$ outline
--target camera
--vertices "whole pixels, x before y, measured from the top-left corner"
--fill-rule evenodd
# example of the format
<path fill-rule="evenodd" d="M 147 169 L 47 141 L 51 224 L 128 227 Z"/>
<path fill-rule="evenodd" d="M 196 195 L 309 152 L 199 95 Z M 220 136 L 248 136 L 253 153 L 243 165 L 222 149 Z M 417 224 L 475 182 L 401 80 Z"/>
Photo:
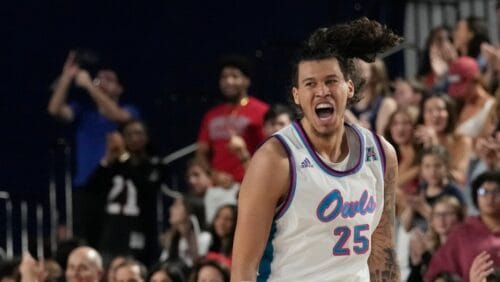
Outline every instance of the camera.
<path fill-rule="evenodd" d="M 82 69 L 87 70 L 93 77 L 95 74 L 98 70 L 101 62 L 99 54 L 93 50 L 81 48 L 82 49 L 76 49 L 75 52 L 75 63 Z"/>

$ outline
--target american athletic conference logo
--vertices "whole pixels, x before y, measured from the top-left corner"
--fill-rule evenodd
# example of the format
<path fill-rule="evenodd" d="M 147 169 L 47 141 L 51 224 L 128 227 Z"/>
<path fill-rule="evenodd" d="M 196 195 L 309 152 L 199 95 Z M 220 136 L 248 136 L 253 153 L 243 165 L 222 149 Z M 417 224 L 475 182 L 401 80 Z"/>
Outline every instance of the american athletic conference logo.
<path fill-rule="evenodd" d="M 300 167 L 303 168 L 313 168 L 313 166 L 309 159 L 307 157 L 301 162 Z"/>
<path fill-rule="evenodd" d="M 373 146 L 371 146 L 366 148 L 366 160 L 367 162 L 372 161 L 377 161 L 378 159 L 377 155 Z"/>

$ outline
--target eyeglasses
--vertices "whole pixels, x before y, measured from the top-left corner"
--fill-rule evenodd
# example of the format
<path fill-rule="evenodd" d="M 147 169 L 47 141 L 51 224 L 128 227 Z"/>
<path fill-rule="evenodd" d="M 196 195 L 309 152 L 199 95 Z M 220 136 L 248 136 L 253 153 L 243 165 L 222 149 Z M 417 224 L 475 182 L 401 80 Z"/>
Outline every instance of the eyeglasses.
<path fill-rule="evenodd" d="M 500 189 L 488 190 L 484 187 L 480 187 L 477 192 L 477 195 L 483 197 L 489 194 L 493 196 L 494 197 L 500 197 Z"/>

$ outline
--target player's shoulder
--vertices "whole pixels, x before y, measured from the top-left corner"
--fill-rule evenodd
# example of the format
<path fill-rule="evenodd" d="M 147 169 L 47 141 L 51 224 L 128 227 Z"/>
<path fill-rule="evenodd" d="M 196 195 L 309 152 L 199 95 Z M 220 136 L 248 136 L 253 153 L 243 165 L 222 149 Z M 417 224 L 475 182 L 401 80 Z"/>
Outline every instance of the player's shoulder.
<path fill-rule="evenodd" d="M 381 147 L 386 155 L 387 156 L 389 157 L 396 156 L 396 151 L 394 147 L 384 136 L 380 135 L 375 132 L 372 132 L 373 136 L 377 139 L 380 144 Z"/>
<path fill-rule="evenodd" d="M 396 158 L 396 152 L 392 144 L 391 144 L 386 140 L 384 136 L 378 134 L 374 131 L 363 127 L 356 124 L 348 124 L 348 126 L 355 128 L 357 131 L 366 136 L 370 136 L 374 138 L 377 143 L 379 143 L 380 146 L 383 151 L 384 155 L 389 158 Z"/>
<path fill-rule="evenodd" d="M 266 140 L 253 155 L 247 170 L 241 186 L 240 195 L 247 195 L 247 193 L 265 196 L 269 199 L 273 199 L 277 200 L 287 193 L 290 179 L 290 162 L 286 150 L 280 141 L 274 136 Z M 240 197 L 242 200 L 244 197 Z"/>
<path fill-rule="evenodd" d="M 253 158 L 258 159 L 262 159 L 262 161 L 268 161 L 270 160 L 288 158 L 288 155 L 283 143 L 277 136 L 271 136 L 258 148 L 253 157 Z"/>
<path fill-rule="evenodd" d="M 388 161 L 396 162 L 397 164 L 397 156 L 396 151 L 393 145 L 382 136 L 376 135 L 378 136 L 383 150 L 387 160 Z"/>
<path fill-rule="evenodd" d="M 382 136 L 378 135 L 375 135 L 379 138 L 382 149 L 385 159 L 385 163 L 384 167 L 385 173 L 385 177 L 389 176 L 387 175 L 388 171 L 391 172 L 397 171 L 398 165 L 398 160 L 396 151 L 393 145 L 389 142 Z M 392 176 L 392 173 L 388 174 Z"/>
<path fill-rule="evenodd" d="M 393 145 L 388 141 L 386 139 L 384 136 L 378 134 L 374 131 L 364 128 L 360 126 L 356 126 L 356 128 L 368 136 L 372 136 L 376 143 L 378 143 L 377 146 L 382 151 L 379 153 L 383 154 L 384 164 L 384 170 L 386 170 L 386 168 L 397 166 L 398 163 L 396 151 Z"/>
<path fill-rule="evenodd" d="M 284 144 L 276 136 L 272 136 L 265 141 L 256 151 L 252 157 L 246 173 L 248 175 L 267 175 L 269 171 L 275 173 L 279 171 L 285 174 L 289 169 L 289 156 L 286 149 Z"/>

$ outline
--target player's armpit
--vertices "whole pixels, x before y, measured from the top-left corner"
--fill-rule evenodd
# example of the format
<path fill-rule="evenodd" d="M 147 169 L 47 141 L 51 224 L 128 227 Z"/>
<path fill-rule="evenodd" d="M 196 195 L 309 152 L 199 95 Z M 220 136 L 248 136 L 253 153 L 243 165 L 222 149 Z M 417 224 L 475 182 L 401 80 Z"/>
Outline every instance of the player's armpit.
<path fill-rule="evenodd" d="M 400 281 L 400 272 L 394 248 L 395 248 L 395 193 L 397 185 L 398 166 L 396 154 L 393 147 L 383 139 L 383 145 L 386 156 L 387 162 L 386 170 L 384 180 L 384 208 L 380 222 L 372 235 L 372 244 L 371 253 L 368 262 L 370 273 L 370 281 L 385 282 Z"/>

